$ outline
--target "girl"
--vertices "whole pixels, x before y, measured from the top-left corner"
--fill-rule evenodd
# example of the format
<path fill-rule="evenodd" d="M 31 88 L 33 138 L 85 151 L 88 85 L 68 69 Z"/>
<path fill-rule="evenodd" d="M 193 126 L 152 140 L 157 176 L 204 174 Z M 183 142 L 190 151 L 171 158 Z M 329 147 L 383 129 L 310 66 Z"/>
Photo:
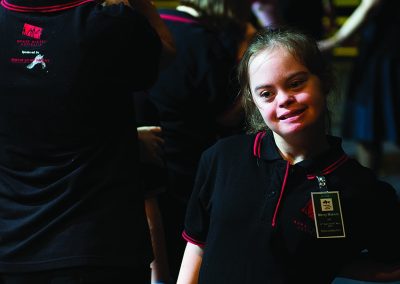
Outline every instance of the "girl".
<path fill-rule="evenodd" d="M 327 99 L 332 87 L 332 75 L 315 42 L 303 34 L 287 30 L 264 30 L 257 35 L 247 50 L 239 66 L 239 78 L 242 88 L 243 101 L 247 114 L 250 134 L 231 137 L 220 141 L 204 153 L 201 160 L 194 189 L 187 212 L 183 236 L 188 242 L 178 280 L 178 284 L 187 283 L 331 283 L 345 267 L 350 267 L 354 260 L 362 256 L 382 261 L 394 261 L 399 259 L 400 251 L 398 243 L 400 210 L 393 187 L 378 180 L 372 172 L 347 156 L 342 149 L 340 138 L 327 135 L 328 125 Z M 369 269 L 370 275 L 363 275 L 364 269 L 357 270 L 355 264 L 346 275 L 369 280 L 396 278 L 395 269 L 391 275 L 378 274 L 378 266 Z"/>

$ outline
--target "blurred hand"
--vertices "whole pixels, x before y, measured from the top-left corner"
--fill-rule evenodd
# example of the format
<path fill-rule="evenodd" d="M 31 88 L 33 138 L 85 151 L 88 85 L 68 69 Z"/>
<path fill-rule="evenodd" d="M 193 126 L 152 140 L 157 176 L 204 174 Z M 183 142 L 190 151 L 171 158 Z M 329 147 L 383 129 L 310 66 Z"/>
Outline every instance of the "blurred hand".
<path fill-rule="evenodd" d="M 163 153 L 162 147 L 164 143 L 164 141 L 160 136 L 162 132 L 161 127 L 157 126 L 145 126 L 137 128 L 140 145 L 140 153 L 141 161 L 145 163 L 151 164 L 162 167 L 164 166 Z"/>

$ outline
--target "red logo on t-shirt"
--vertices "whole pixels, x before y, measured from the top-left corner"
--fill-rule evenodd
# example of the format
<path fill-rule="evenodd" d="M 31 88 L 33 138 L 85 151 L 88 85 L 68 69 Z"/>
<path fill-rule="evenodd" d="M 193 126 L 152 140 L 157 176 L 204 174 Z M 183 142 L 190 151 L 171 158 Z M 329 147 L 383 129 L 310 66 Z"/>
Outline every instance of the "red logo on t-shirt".
<path fill-rule="evenodd" d="M 40 27 L 35 26 L 25 23 L 23 27 L 22 33 L 23 35 L 37 39 L 40 39 L 42 32 L 43 29 Z"/>

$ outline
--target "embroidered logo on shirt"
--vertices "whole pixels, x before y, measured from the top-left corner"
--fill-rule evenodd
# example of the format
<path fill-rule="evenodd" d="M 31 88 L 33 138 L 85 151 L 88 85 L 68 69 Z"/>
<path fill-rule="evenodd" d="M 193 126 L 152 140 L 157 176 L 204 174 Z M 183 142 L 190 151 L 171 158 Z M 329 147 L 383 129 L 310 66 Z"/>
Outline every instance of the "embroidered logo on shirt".
<path fill-rule="evenodd" d="M 307 203 L 300 211 L 309 218 L 309 220 L 305 219 L 303 218 L 305 217 L 293 219 L 293 224 L 297 230 L 301 231 L 307 234 L 314 236 L 316 235 L 315 229 L 313 225 L 314 216 L 313 211 L 312 201 L 310 199 Z"/>
<path fill-rule="evenodd" d="M 310 219 L 314 220 L 314 212 L 312 204 L 312 202 L 313 201 L 309 200 L 304 208 L 301 209 L 301 212 L 308 216 Z"/>
<path fill-rule="evenodd" d="M 23 27 L 22 34 L 29 37 L 37 39 L 40 39 L 43 29 L 40 27 L 35 26 L 25 23 Z"/>

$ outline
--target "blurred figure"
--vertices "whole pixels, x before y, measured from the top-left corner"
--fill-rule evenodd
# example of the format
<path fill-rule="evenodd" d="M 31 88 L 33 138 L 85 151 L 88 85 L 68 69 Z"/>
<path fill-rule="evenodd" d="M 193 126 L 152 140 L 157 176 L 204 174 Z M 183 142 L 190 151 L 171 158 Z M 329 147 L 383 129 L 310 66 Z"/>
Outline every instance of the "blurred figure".
<path fill-rule="evenodd" d="M 146 194 L 145 207 L 152 243 L 154 258 L 151 264 L 151 283 L 169 283 L 170 277 L 165 241 L 165 237 L 161 213 L 159 209 L 158 200 L 158 195 L 165 191 L 166 179 L 166 174 L 164 166 L 162 150 L 161 149 L 164 142 L 160 136 L 162 131 L 160 127 L 156 126 L 142 126 L 138 128 L 138 137 L 140 142 L 141 158 L 142 163 L 141 168 L 141 172 L 143 176 L 143 184 Z"/>
<path fill-rule="evenodd" d="M 394 0 L 363 0 L 340 29 L 331 37 L 319 43 L 321 50 L 328 51 L 352 38 L 357 35 L 360 37 L 359 44 L 359 54 L 355 62 L 351 76 L 344 108 L 342 132 L 343 138 L 354 139 L 359 143 L 357 157 L 362 164 L 378 172 L 381 168 L 383 142 L 388 141 L 400 145 L 400 45 L 400 20 L 397 14 L 400 9 L 400 1 Z"/>
<path fill-rule="evenodd" d="M 296 0 L 252 0 L 252 11 L 258 20 L 261 27 L 267 27 L 272 28 L 280 26 L 289 26 L 306 33 L 316 39 L 322 39 L 324 32 L 324 27 L 322 21 L 323 16 L 327 13 L 330 13 L 330 9 L 331 5 L 330 0 L 310 0 L 305 2 Z"/>
<path fill-rule="evenodd" d="M 50 283 L 54 284 L 117 283 L 148 283 L 150 276 L 149 266 L 153 257 L 144 207 L 144 198 L 139 171 L 139 155 L 133 103 L 131 92 L 149 88 L 157 77 L 162 50 L 169 54 L 173 52 L 172 38 L 149 0 L 137 0 L 115 5 L 103 5 L 89 0 L 1 0 L 0 19 L 2 30 L 0 37 L 0 256 L 0 283 L 37 284 Z"/>
<path fill-rule="evenodd" d="M 255 17 L 258 21 L 258 23 L 262 28 L 267 27 L 272 28 L 277 26 L 279 22 L 278 9 L 278 1 L 276 0 L 253 0 L 251 5 L 251 9 Z"/>
<path fill-rule="evenodd" d="M 164 140 L 162 137 L 162 129 L 158 126 L 148 126 L 151 125 L 159 125 L 159 121 L 157 111 L 149 101 L 148 92 L 136 92 L 134 96 L 136 119 L 139 140 L 140 144 L 141 164 L 141 174 L 143 178 L 143 186 L 145 190 L 145 202 L 146 214 L 149 226 L 152 243 L 154 258 L 151 264 L 151 283 L 170 283 L 170 276 L 165 241 L 165 236 L 162 217 L 159 207 L 158 202 L 159 195 L 165 192 L 167 182 L 163 148 Z"/>
<path fill-rule="evenodd" d="M 166 165 L 168 174 L 168 182 L 167 191 L 160 200 L 160 206 L 164 221 L 171 274 L 176 280 L 184 249 L 185 243 L 181 236 L 187 201 L 191 192 L 199 158 L 202 151 L 214 143 L 221 133 L 228 135 L 230 131 L 225 130 L 228 125 L 234 128 L 241 123 L 241 117 L 240 107 L 236 109 L 237 84 L 234 77 L 234 67 L 244 49 L 246 40 L 251 36 L 251 27 L 246 21 L 250 11 L 249 2 L 236 0 L 226 1 L 219 0 L 215 1 L 182 0 L 176 9 L 166 9 L 160 10 L 160 14 L 173 34 L 177 47 L 177 55 L 174 61 L 165 69 L 161 72 L 157 82 L 150 92 L 150 98 L 158 110 L 163 134 Z"/>

